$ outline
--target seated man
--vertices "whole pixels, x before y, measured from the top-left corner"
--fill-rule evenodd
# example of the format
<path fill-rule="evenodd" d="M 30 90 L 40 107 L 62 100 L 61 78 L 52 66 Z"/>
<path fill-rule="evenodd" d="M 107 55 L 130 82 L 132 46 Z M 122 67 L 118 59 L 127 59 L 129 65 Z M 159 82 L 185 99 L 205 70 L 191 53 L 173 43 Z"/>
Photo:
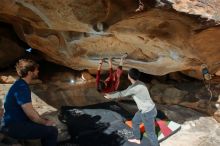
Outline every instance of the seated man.
<path fill-rule="evenodd" d="M 103 63 L 103 59 L 101 59 L 98 67 L 96 78 L 97 91 L 101 93 L 107 93 L 115 91 L 118 89 L 120 81 L 120 77 L 121 77 L 123 70 L 122 72 L 122 68 L 123 62 L 125 57 L 127 57 L 127 53 L 125 53 L 121 58 L 120 63 L 118 67 L 115 72 L 113 72 L 112 65 L 112 60 L 113 59 L 109 58 L 109 75 L 105 81 L 103 81 L 100 79 L 100 75 L 101 69 Z"/>
<path fill-rule="evenodd" d="M 2 131 L 4 134 L 16 139 L 23 139 L 21 140 L 30 139 L 41 139 L 42 146 L 56 146 L 58 132 L 56 127 L 54 127 L 55 122 L 40 117 L 36 110 L 33 107 L 31 97 L 31 91 L 28 84 L 32 83 L 32 80 L 38 78 L 38 69 L 39 65 L 34 62 L 35 61 L 23 59 L 16 64 L 16 71 L 20 78 L 12 85 L 7 94 L 4 100 L 4 113 L 2 121 Z"/>

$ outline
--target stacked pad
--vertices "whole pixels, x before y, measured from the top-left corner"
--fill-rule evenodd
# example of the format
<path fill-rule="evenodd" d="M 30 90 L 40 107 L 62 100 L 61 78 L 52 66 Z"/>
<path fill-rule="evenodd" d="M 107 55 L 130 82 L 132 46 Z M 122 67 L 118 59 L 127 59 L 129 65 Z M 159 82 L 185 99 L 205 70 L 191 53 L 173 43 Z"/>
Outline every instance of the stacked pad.
<path fill-rule="evenodd" d="M 163 141 L 164 140 L 170 136 L 174 134 L 178 131 L 180 130 L 181 126 L 181 125 L 173 121 L 167 120 L 163 120 L 157 119 L 156 122 L 158 126 L 157 126 L 156 130 L 158 134 L 158 138 L 159 142 Z"/>
<path fill-rule="evenodd" d="M 157 118 L 155 122 L 156 133 L 158 137 L 158 141 L 161 142 L 178 131 L 179 129 L 180 131 L 181 125 L 175 122 L 171 121 L 167 119 L 160 120 L 162 119 Z M 146 137 L 147 137 L 147 133 L 145 132 L 145 128 L 143 123 L 141 123 L 140 128 L 141 133 Z M 132 122 L 133 121 L 129 120 L 125 122 L 131 129 L 132 126 Z"/>

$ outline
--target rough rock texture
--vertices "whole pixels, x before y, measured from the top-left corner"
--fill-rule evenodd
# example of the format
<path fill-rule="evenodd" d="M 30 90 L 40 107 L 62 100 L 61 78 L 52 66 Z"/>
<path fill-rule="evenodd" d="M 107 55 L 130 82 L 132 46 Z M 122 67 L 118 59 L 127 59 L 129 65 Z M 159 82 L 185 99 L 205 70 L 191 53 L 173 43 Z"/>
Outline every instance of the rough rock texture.
<path fill-rule="evenodd" d="M 88 69 L 92 72 L 96 68 L 99 58 L 112 56 L 116 57 L 114 65 L 118 64 L 119 60 L 117 58 L 122 54 L 128 52 L 128 58 L 125 64 L 126 68 L 135 67 L 146 73 L 156 75 L 163 75 L 171 72 L 189 70 L 187 74 L 194 77 L 200 78 L 200 65 L 203 63 L 207 64 L 211 73 L 216 74 L 220 69 L 219 41 L 220 35 L 220 28 L 214 25 L 219 21 L 219 0 L 211 1 L 193 0 L 169 0 L 171 4 L 176 10 L 211 19 L 216 22 L 210 24 L 197 18 L 199 17 L 192 17 L 172 10 L 160 8 L 153 8 L 153 0 L 145 1 L 144 2 L 147 9 L 139 13 L 133 13 L 137 5 L 137 1 L 133 0 L 86 0 L 81 1 L 73 0 L 49 0 L 45 1 L 41 0 L 3 0 L 0 4 L 0 20 L 12 24 L 19 37 L 33 48 L 42 52 L 45 58 L 56 63 L 78 70 L 84 69 Z"/>
<path fill-rule="evenodd" d="M 92 81 L 85 82 L 80 79 L 79 79 L 73 83 L 71 83 L 71 80 L 52 81 L 45 83 L 32 85 L 32 90 L 44 100 L 48 103 L 49 103 L 55 107 L 59 108 L 64 105 L 73 105 L 82 106 L 92 104 L 94 104 L 106 101 L 104 97 L 96 91 L 95 82 L 94 78 Z"/>
<path fill-rule="evenodd" d="M 204 18 L 211 19 L 209 20 L 214 20 L 219 23 L 220 21 L 220 11 L 219 6 L 220 8 L 220 0 L 166 0 L 172 3 L 173 8 L 177 10 L 177 11 L 184 12 L 190 14 L 202 16 Z"/>
<path fill-rule="evenodd" d="M 41 83 L 31 85 L 31 90 L 35 93 L 40 97 L 46 102 L 51 105 L 52 105 L 57 108 L 59 108 L 64 105 L 70 105 L 81 106 L 104 102 L 106 101 L 102 94 L 98 93 L 96 89 L 95 77 L 91 76 L 88 72 L 84 71 L 74 71 L 70 69 L 63 67 L 50 64 L 46 65 L 41 65 L 42 71 L 39 73 L 43 75 L 39 77 L 42 79 Z"/>

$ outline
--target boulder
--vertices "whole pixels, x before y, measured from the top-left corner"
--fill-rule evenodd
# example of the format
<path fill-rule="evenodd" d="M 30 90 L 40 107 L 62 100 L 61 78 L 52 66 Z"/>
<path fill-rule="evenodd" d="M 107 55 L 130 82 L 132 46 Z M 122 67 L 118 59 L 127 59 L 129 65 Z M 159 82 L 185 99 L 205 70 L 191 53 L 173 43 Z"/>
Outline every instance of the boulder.
<path fill-rule="evenodd" d="M 181 71 L 186 71 L 188 75 L 200 79 L 202 78 L 200 66 L 205 63 L 209 68 L 210 73 L 218 75 L 219 67 L 219 47 L 220 30 L 217 26 L 219 19 L 219 5 L 218 1 L 207 1 L 195 0 L 191 1 L 181 0 L 167 0 L 172 8 L 163 9 L 162 7 L 156 8 L 152 5 L 152 1 L 143 1 L 147 9 L 138 13 L 133 13 L 137 6 L 137 2 L 133 0 L 112 1 L 106 0 L 85 0 L 81 2 L 69 0 L 60 1 L 55 4 L 53 0 L 43 1 L 39 0 L 29 1 L 3 0 L 0 6 L 0 20 L 11 24 L 21 40 L 25 41 L 29 46 L 41 52 L 44 58 L 55 63 L 77 70 L 82 70 L 86 69 L 89 71 L 96 70 L 99 59 L 103 57 L 115 57 L 113 64 L 116 67 L 119 63 L 119 57 L 127 51 L 128 55 L 124 69 L 135 67 L 148 74 L 155 75 L 164 75 L 172 72 Z M 198 15 L 211 21 L 207 21 L 190 15 Z M 108 70 L 108 65 L 104 64 L 103 70 Z M 3 56 L 8 56 L 5 51 Z"/>

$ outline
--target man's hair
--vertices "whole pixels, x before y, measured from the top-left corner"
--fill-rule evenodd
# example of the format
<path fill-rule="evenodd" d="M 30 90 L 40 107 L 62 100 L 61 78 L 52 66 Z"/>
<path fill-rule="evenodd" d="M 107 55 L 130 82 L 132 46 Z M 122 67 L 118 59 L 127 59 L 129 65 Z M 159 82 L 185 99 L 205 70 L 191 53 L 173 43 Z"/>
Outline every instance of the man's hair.
<path fill-rule="evenodd" d="M 132 68 L 128 71 L 128 75 L 134 80 L 138 80 L 140 76 L 140 74 L 141 74 L 139 70 L 134 68 Z"/>
<path fill-rule="evenodd" d="M 17 74 L 21 77 L 25 77 L 27 76 L 29 71 L 33 72 L 35 69 L 39 67 L 39 63 L 38 65 L 35 61 L 27 59 L 20 59 L 16 64 L 15 68 L 16 67 Z"/>
<path fill-rule="evenodd" d="M 98 93 L 99 92 L 103 92 L 103 91 L 106 87 L 105 83 L 103 81 L 99 81 L 97 88 Z"/>

